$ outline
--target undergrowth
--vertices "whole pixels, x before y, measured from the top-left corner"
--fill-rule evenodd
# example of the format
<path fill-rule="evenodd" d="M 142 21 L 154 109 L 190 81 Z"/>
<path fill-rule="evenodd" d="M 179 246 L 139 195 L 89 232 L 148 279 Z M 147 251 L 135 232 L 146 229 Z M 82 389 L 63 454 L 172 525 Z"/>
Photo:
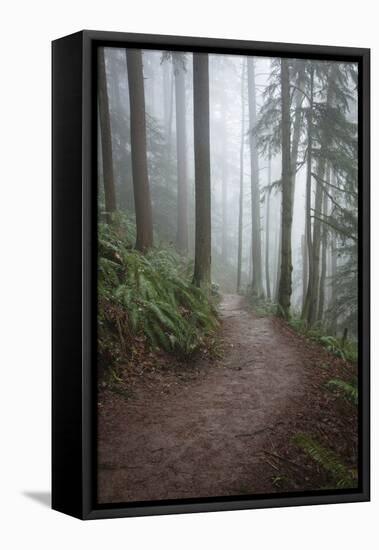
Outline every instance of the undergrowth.
<path fill-rule="evenodd" d="M 332 451 L 323 446 L 308 435 L 303 433 L 298 433 L 293 439 L 294 443 L 300 448 L 327 473 L 335 485 L 339 488 L 352 488 L 357 486 L 357 472 L 348 468 L 343 464 L 338 456 Z"/>
<path fill-rule="evenodd" d="M 317 342 L 327 349 L 328 351 L 344 360 L 352 363 L 356 363 L 358 354 L 357 343 L 353 341 L 329 335 L 325 333 L 325 328 L 321 325 L 317 325 L 313 327 L 309 327 L 305 321 L 297 317 L 292 317 L 289 322 L 290 324 L 296 331 Z"/>
<path fill-rule="evenodd" d="M 116 360 L 132 351 L 133 342 L 142 341 L 152 348 L 158 348 L 187 357 L 199 350 L 214 332 L 218 325 L 216 310 L 211 300 L 204 291 L 191 284 L 191 266 L 169 248 L 153 249 L 144 255 L 132 248 L 134 237 L 132 225 L 125 218 L 111 225 L 99 223 L 98 230 L 98 331 L 99 353 L 109 359 Z"/>
<path fill-rule="evenodd" d="M 358 405 L 358 389 L 356 381 L 349 382 L 339 379 L 333 379 L 328 381 L 326 385 L 328 388 L 334 391 L 339 395 L 343 397 L 348 401 L 354 404 L 354 405 Z"/>

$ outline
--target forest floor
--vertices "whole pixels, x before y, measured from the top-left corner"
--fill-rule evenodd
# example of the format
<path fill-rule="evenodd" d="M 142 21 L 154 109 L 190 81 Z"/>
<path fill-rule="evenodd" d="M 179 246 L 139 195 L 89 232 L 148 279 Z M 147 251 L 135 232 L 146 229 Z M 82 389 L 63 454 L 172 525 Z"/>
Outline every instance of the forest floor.
<path fill-rule="evenodd" d="M 130 380 L 130 393 L 116 392 L 103 385 L 98 394 L 98 503 L 104 503 L 271 493 L 304 490 L 315 490 L 336 485 L 330 474 L 293 442 L 296 434 L 305 433 L 340 457 L 342 463 L 352 472 L 357 466 L 357 407 L 325 387 L 328 380 L 338 377 L 347 381 L 356 375 L 356 367 L 331 354 L 318 344 L 297 333 L 283 321 L 274 317 L 260 317 L 249 309 L 243 297 L 235 295 L 224 295 L 220 306 L 222 354 L 219 358 L 200 357 L 186 363 L 155 355 L 137 366 Z"/>

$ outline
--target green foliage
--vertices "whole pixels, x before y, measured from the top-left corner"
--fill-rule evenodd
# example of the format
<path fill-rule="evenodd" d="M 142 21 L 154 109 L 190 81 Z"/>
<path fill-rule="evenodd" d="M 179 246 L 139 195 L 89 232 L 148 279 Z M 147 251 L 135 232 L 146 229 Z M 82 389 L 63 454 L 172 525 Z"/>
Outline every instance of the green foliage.
<path fill-rule="evenodd" d="M 344 354 L 343 351 L 340 346 L 338 340 L 334 337 L 330 335 L 320 335 L 322 336 L 318 336 L 318 338 L 319 342 L 323 344 L 326 349 L 334 354 L 343 358 L 344 358 Z"/>
<path fill-rule="evenodd" d="M 341 358 L 346 361 L 353 363 L 357 361 L 357 346 L 356 342 L 332 336 L 325 333 L 325 327 L 321 324 L 310 327 L 308 326 L 307 322 L 299 317 L 292 317 L 289 322 L 294 329 L 307 337 L 319 343 L 334 355 Z"/>
<path fill-rule="evenodd" d="M 172 249 L 155 249 L 144 255 L 130 247 L 134 237 L 127 219 L 111 226 L 99 223 L 98 275 L 99 313 L 98 320 L 100 353 L 105 347 L 112 357 L 118 354 L 110 347 L 108 339 L 111 330 L 126 352 L 130 350 L 131 342 L 137 337 L 141 337 L 153 347 L 187 356 L 191 355 L 202 346 L 218 325 L 216 310 L 206 294 L 190 282 L 189 267 Z"/>
<path fill-rule="evenodd" d="M 297 170 L 306 164 L 309 142 L 308 128 L 312 128 L 311 143 L 312 160 L 311 164 L 312 184 L 322 188 L 327 196 L 331 206 L 327 212 L 312 210 L 312 217 L 320 222 L 334 243 L 338 254 L 337 274 L 330 278 L 333 285 L 333 297 L 332 302 L 324 313 L 324 317 L 334 327 L 348 328 L 350 334 L 357 336 L 358 286 L 358 156 L 357 93 L 357 65 L 353 63 L 320 62 L 313 60 L 291 60 L 289 64 L 290 68 L 290 78 L 293 91 L 291 98 L 291 121 L 294 134 L 296 123 L 300 124 Z M 271 60 L 271 71 L 262 95 L 263 101 L 258 113 L 258 122 L 253 130 L 256 134 L 258 147 L 263 155 L 281 153 L 281 60 L 276 58 Z M 332 173 L 332 182 L 326 178 L 323 167 L 328 166 Z M 271 183 L 271 188 L 277 190 L 283 185 L 280 179 Z"/>
<path fill-rule="evenodd" d="M 323 335 L 318 337 L 319 342 L 329 351 L 335 355 L 347 361 L 356 361 L 356 348 L 352 342 L 345 341 L 345 342 L 341 339 L 328 335 Z"/>
<path fill-rule="evenodd" d="M 302 449 L 307 454 L 326 471 L 336 484 L 338 488 L 351 488 L 356 486 L 357 482 L 357 475 L 356 471 L 350 470 L 343 464 L 341 462 L 338 456 L 332 451 L 324 447 L 307 434 L 299 433 L 293 439 L 296 445 Z"/>
<path fill-rule="evenodd" d="M 332 379 L 327 383 L 327 387 L 333 390 L 337 390 L 337 392 L 343 396 L 349 401 L 355 405 L 358 405 L 358 389 L 356 381 L 351 382 L 347 382 L 340 379 Z"/>
<path fill-rule="evenodd" d="M 292 316 L 289 322 L 293 329 L 302 334 L 306 334 L 307 330 L 307 323 L 299 316 Z"/>

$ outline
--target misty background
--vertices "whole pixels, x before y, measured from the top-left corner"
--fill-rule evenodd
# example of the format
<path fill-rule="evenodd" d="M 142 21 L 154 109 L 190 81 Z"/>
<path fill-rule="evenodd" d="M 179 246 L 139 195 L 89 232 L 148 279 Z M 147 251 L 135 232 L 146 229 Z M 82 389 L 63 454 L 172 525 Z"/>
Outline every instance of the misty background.
<path fill-rule="evenodd" d="M 281 150 L 270 146 L 269 151 L 260 142 L 260 136 L 252 126 L 248 95 L 247 58 L 243 56 L 209 54 L 209 78 L 212 260 L 211 281 L 224 293 L 240 292 L 248 293 L 251 288 L 253 263 L 252 254 L 252 211 L 250 146 L 251 134 L 255 135 L 258 167 L 260 251 L 264 295 L 274 303 L 277 299 L 280 268 L 281 214 Z M 188 219 L 188 231 L 186 253 L 193 259 L 195 243 L 195 180 L 194 157 L 193 70 L 192 53 L 175 53 L 145 49 L 142 53 L 145 100 L 147 158 L 156 246 L 176 245 L 178 237 L 177 200 L 178 152 L 177 115 L 182 112 L 182 128 L 181 145 L 185 151 L 186 208 Z M 126 50 L 118 48 L 104 48 L 111 130 L 115 187 L 119 209 L 134 216 L 130 128 L 130 110 Z M 303 306 L 306 283 L 305 217 L 306 203 L 307 153 L 306 132 L 301 129 L 294 197 L 292 232 L 292 293 L 291 306 L 294 313 L 300 315 Z M 255 81 L 256 122 L 258 126 L 266 103 L 275 96 L 271 89 L 276 59 L 256 56 L 253 60 Z M 337 277 L 337 264 L 344 265 L 346 261 L 342 240 L 330 231 L 325 256 L 325 316 L 334 300 L 333 280 Z M 342 331 L 345 318 L 351 336 L 356 337 L 356 306 L 346 303 L 347 313 L 339 311 L 338 315 Z M 355 82 L 351 80 L 347 119 L 357 125 L 357 98 Z M 101 137 L 99 132 L 99 201 L 103 204 Z M 183 102 L 177 105 L 178 87 L 182 86 Z M 315 184 L 311 194 L 311 209 L 315 202 Z M 338 199 L 344 209 L 347 204 L 340 193 Z M 326 214 L 332 216 L 333 205 L 330 201 Z M 316 61 L 319 67 L 330 62 Z M 335 318 L 332 323 L 337 331 Z"/>

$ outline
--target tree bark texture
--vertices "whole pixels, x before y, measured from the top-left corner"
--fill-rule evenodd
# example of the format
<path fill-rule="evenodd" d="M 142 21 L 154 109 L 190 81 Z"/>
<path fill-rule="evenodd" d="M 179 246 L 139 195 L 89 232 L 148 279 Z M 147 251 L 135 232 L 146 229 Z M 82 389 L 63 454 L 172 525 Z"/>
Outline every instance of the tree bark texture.
<path fill-rule="evenodd" d="M 177 230 L 176 243 L 178 252 L 185 255 L 188 251 L 188 201 L 187 178 L 187 162 L 186 139 L 186 112 L 185 89 L 185 59 L 184 54 L 175 52 L 173 54 L 175 85 L 176 111 L 176 134 L 177 156 L 177 180 L 178 184 L 177 191 Z"/>
<path fill-rule="evenodd" d="M 256 96 L 255 73 L 254 57 L 249 57 L 247 61 L 248 85 L 249 124 L 250 159 L 251 169 L 251 199 L 252 221 L 252 295 L 259 298 L 264 296 L 262 278 L 262 254 L 261 249 L 260 204 L 259 173 L 258 153 L 255 129 L 257 120 L 256 111 Z"/>
<path fill-rule="evenodd" d="M 245 88 L 245 61 L 242 65 L 241 84 L 241 131 L 240 154 L 240 175 L 239 204 L 238 229 L 238 248 L 237 271 L 237 292 L 240 292 L 241 288 L 242 262 L 243 229 L 243 204 L 244 182 L 244 154 L 245 132 L 245 94 L 244 96 Z"/>
<path fill-rule="evenodd" d="M 266 288 L 266 295 L 268 300 L 271 300 L 271 295 L 270 272 L 270 202 L 271 188 L 270 190 L 271 182 L 271 150 L 269 150 L 268 161 L 268 189 L 266 193 L 266 213 L 265 244 L 265 266 Z"/>
<path fill-rule="evenodd" d="M 131 151 L 134 195 L 137 234 L 136 239 L 136 249 L 142 252 L 144 252 L 153 246 L 153 234 L 152 211 L 147 161 L 146 134 L 146 119 L 142 54 L 141 50 L 133 49 L 128 49 L 126 54 L 127 58 L 130 110 Z"/>
<path fill-rule="evenodd" d="M 288 319 L 290 315 L 290 310 L 292 290 L 292 256 L 291 241 L 293 209 L 292 206 L 292 181 L 291 158 L 291 129 L 290 106 L 290 91 L 289 68 L 288 60 L 283 58 L 281 61 L 281 93 L 282 133 L 281 137 L 282 145 L 282 229 L 281 252 L 281 266 L 279 286 L 278 307 L 278 314 Z"/>
<path fill-rule="evenodd" d="M 194 113 L 194 145 L 195 167 L 195 264 L 193 282 L 200 287 L 209 287 L 211 279 L 211 196 L 210 173 L 210 137 L 209 114 L 209 69 L 208 54 L 193 53 L 193 73 Z"/>

